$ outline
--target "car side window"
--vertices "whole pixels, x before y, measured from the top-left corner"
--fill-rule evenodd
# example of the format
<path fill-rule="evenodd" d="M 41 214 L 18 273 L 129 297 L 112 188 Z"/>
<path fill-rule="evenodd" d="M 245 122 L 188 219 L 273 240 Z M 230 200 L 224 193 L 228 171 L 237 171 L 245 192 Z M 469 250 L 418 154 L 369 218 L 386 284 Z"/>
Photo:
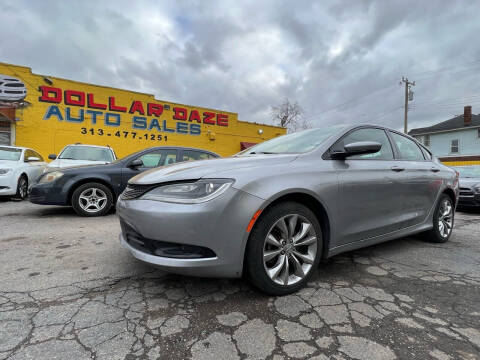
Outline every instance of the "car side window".
<path fill-rule="evenodd" d="M 398 149 L 399 153 L 399 160 L 423 161 L 425 160 L 423 153 L 419 147 L 415 142 L 408 138 L 399 134 L 390 131 L 392 138 Z"/>
<path fill-rule="evenodd" d="M 141 159 L 143 163 L 143 167 L 148 168 L 152 168 L 160 166 L 168 165 L 176 162 L 177 156 L 177 150 L 171 149 L 167 149 L 163 150 L 158 150 L 150 152 L 141 156 L 139 159 Z"/>
<path fill-rule="evenodd" d="M 351 143 L 368 141 L 377 142 L 382 145 L 381 149 L 377 153 L 350 156 L 346 159 L 350 160 L 361 159 L 384 160 L 394 160 L 393 151 L 389 140 L 384 130 L 375 128 L 363 128 L 358 130 L 354 130 L 341 139 L 337 143 L 333 148 L 339 148 L 343 149 L 344 146 Z"/>
<path fill-rule="evenodd" d="M 28 158 L 33 157 L 38 157 L 32 150 L 28 149 L 25 151 L 24 160 L 26 162 L 28 162 Z"/>
<path fill-rule="evenodd" d="M 192 150 L 184 150 L 183 152 L 183 156 L 182 161 L 188 161 L 203 160 L 208 159 L 210 158 L 210 154 L 204 152 Z"/>
<path fill-rule="evenodd" d="M 32 150 L 33 153 L 35 157 L 39 158 L 39 161 L 42 162 L 44 161 L 43 157 L 38 153 Z"/>

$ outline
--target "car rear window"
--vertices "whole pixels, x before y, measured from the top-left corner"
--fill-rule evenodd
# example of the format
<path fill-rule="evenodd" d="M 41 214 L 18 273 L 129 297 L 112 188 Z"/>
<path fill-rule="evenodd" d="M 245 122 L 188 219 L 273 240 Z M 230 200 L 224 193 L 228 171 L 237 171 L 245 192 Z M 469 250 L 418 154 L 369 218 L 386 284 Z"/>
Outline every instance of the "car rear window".
<path fill-rule="evenodd" d="M 60 159 L 84 160 L 91 161 L 99 161 L 110 162 L 114 160 L 111 149 L 88 146 L 67 146 L 58 157 Z"/>

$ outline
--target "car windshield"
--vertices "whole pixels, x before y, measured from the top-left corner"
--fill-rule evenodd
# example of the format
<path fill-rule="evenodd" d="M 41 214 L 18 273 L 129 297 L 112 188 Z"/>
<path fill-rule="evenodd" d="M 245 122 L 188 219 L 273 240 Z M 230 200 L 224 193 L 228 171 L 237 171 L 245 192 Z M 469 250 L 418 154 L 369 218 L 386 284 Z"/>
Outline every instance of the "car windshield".
<path fill-rule="evenodd" d="M 109 162 L 113 161 L 112 153 L 110 149 L 96 147 L 90 146 L 67 146 L 58 157 L 60 159 L 84 160 L 91 161 L 98 161 Z"/>
<path fill-rule="evenodd" d="M 460 178 L 480 178 L 480 166 L 463 166 L 459 167 L 454 167 L 454 169 L 458 171 L 460 175 Z"/>
<path fill-rule="evenodd" d="M 338 132 L 345 127 L 343 124 L 326 128 L 319 128 L 307 130 L 278 137 L 247 149 L 237 154 L 236 156 L 244 156 L 254 154 L 267 154 L 290 153 L 306 153 L 316 148 L 328 138 L 335 133 Z"/>
<path fill-rule="evenodd" d="M 2 147 L 0 147 L 0 160 L 5 160 L 16 161 L 20 160 L 22 152 L 22 150 L 21 149 Z"/>

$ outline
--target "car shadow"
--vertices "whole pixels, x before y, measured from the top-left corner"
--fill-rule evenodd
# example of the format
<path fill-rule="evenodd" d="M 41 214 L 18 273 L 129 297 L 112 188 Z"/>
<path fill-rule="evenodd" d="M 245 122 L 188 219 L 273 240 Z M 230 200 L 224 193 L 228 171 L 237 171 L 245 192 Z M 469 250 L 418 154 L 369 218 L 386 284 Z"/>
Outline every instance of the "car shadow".
<path fill-rule="evenodd" d="M 34 209 L 36 215 L 40 217 L 57 217 L 64 218 L 71 217 L 88 219 L 88 217 L 83 217 L 78 215 L 72 207 L 66 206 L 42 206 L 37 209 Z M 113 207 L 105 216 L 109 216 L 116 213 Z"/>
<path fill-rule="evenodd" d="M 457 208 L 456 213 L 460 213 L 464 215 L 467 215 L 476 216 L 480 215 L 480 207 L 469 207 L 467 208 Z"/>

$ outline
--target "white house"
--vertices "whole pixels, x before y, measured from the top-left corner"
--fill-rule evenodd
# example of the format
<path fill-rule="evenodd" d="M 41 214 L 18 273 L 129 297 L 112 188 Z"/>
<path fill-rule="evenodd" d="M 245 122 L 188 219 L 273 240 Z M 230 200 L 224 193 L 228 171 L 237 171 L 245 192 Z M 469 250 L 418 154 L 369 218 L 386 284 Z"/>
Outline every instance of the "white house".
<path fill-rule="evenodd" d="M 429 127 L 413 129 L 408 133 L 430 149 L 434 155 L 438 157 L 442 162 L 449 163 L 480 164 L 480 114 L 476 115 L 472 115 L 472 110 L 471 106 L 464 106 L 464 114 L 445 121 Z"/>

